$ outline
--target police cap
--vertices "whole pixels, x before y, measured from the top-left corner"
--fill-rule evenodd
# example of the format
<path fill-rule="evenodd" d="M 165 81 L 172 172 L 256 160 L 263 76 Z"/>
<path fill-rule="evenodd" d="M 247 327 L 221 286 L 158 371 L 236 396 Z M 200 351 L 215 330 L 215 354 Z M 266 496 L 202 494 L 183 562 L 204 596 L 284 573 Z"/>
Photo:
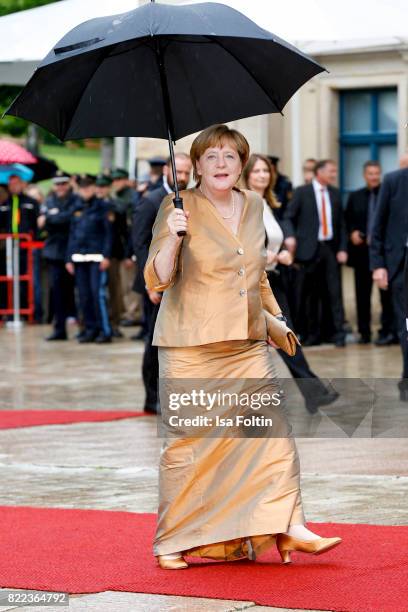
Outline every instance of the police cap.
<path fill-rule="evenodd" d="M 155 156 L 147 160 L 151 167 L 162 167 L 167 164 L 167 162 L 165 158 L 159 156 Z"/>
<path fill-rule="evenodd" d="M 112 181 L 111 177 L 105 174 L 100 174 L 96 176 L 95 184 L 96 186 L 105 187 L 111 186 L 112 182 Z"/>
<path fill-rule="evenodd" d="M 116 168 L 118 169 L 113 170 L 111 176 L 112 180 L 121 179 L 125 179 L 129 178 L 129 173 L 126 169 L 120 168 Z"/>
<path fill-rule="evenodd" d="M 77 182 L 79 187 L 85 187 L 96 184 L 95 183 L 95 176 L 94 176 L 90 174 L 82 174 L 78 176 Z"/>
<path fill-rule="evenodd" d="M 60 184 L 65 183 L 70 181 L 71 175 L 68 173 L 61 170 L 57 170 L 52 178 L 52 183 L 55 184 Z"/>

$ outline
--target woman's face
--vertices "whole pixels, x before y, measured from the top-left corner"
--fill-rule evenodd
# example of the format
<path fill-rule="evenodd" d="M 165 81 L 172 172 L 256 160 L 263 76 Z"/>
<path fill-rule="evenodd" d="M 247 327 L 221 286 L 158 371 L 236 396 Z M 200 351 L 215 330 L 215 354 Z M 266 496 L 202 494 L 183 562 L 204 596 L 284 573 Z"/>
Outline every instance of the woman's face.
<path fill-rule="evenodd" d="M 254 190 L 261 191 L 265 192 L 269 184 L 270 180 L 270 171 L 266 163 L 261 159 L 257 159 L 248 177 L 248 185 L 249 189 Z"/>
<path fill-rule="evenodd" d="M 238 153 L 233 143 L 226 143 L 221 146 L 211 147 L 205 150 L 197 162 L 196 161 L 197 172 L 200 176 L 202 184 L 213 190 L 225 191 L 231 189 L 235 185 L 238 180 L 242 170 L 242 164 Z"/>

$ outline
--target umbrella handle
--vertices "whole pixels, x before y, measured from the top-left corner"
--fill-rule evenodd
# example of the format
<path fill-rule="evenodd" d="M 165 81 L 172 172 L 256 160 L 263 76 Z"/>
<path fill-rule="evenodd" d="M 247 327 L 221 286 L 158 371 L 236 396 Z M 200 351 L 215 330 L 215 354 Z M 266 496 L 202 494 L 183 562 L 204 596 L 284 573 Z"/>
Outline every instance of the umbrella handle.
<path fill-rule="evenodd" d="M 173 201 L 176 209 L 177 208 L 183 210 L 183 199 L 177 194 L 173 199 Z M 186 235 L 186 231 L 182 230 L 180 231 L 178 231 L 177 234 L 179 236 L 184 236 Z"/>

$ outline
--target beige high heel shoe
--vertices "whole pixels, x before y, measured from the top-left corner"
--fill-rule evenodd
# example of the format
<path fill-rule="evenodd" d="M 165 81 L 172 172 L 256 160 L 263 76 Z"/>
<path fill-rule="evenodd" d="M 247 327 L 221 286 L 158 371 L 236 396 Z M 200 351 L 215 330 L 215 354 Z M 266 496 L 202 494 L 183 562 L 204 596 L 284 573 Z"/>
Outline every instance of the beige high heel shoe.
<path fill-rule="evenodd" d="M 277 535 L 276 544 L 283 563 L 291 563 L 290 553 L 294 551 L 309 553 L 319 555 L 333 548 L 342 542 L 341 537 L 325 538 L 319 538 L 312 540 L 303 540 L 287 535 L 289 534 L 281 533 Z"/>
<path fill-rule="evenodd" d="M 184 569 L 189 567 L 187 562 L 186 562 L 181 554 L 180 557 L 173 559 L 166 559 L 165 556 L 156 556 L 159 566 L 163 569 Z"/>

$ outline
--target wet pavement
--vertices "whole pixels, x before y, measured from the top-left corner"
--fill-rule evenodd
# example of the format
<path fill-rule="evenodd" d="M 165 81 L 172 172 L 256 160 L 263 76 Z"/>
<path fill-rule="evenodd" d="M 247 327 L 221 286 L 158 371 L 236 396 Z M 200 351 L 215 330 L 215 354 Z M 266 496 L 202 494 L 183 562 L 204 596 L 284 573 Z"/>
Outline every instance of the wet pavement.
<path fill-rule="evenodd" d="M 408 523 L 408 446 L 403 427 L 407 424 L 408 404 L 399 403 L 396 385 L 401 367 L 399 346 L 382 348 L 349 344 L 344 350 L 327 346 L 308 348 L 305 352 L 314 370 L 326 379 L 381 377 L 388 380 L 387 392 L 390 398 L 387 427 L 379 436 L 372 438 L 372 411 L 366 411 L 357 422 L 351 408 L 342 398 L 313 417 L 306 412 L 297 394 L 291 407 L 293 421 L 308 437 L 297 437 L 301 466 L 302 492 L 305 514 L 308 521 L 323 521 L 402 525 Z M 0 430 L 0 505 L 17 505 L 157 512 L 157 462 L 161 441 L 157 434 L 156 416 L 147 416 L 116 421 L 42 426 Z M 75 340 L 59 343 L 46 343 L 43 339 L 49 330 L 44 326 L 24 328 L 21 332 L 0 329 L 0 409 L 140 410 L 144 404 L 140 371 L 143 344 L 126 338 L 109 345 L 79 345 Z M 142 594 L 106 592 L 98 594 L 71 597 L 70 609 L 103 612 L 161 611 L 218 612 L 248 609 L 252 612 L 277 609 L 258 606 L 254 603 Z M 276 363 L 281 377 L 288 373 L 277 355 Z M 45 610 L 40 607 L 20 607 L 24 612 Z M 51 612 L 61 608 L 46 607 Z"/>

